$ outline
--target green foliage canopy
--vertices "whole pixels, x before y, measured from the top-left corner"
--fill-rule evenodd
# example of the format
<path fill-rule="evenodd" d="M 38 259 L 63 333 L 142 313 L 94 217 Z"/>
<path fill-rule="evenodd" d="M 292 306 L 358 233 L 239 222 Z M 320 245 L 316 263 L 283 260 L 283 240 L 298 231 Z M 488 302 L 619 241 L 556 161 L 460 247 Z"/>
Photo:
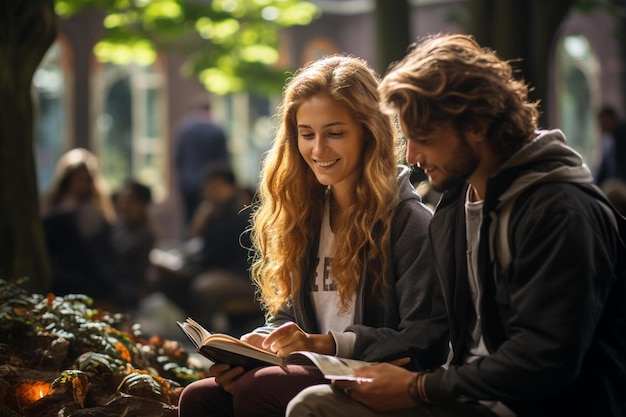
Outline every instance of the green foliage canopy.
<path fill-rule="evenodd" d="M 276 92 L 284 83 L 285 68 L 277 67 L 280 30 L 295 25 L 307 25 L 319 15 L 320 11 L 313 3 L 298 0 L 55 0 L 55 12 L 62 17 L 69 17 L 88 7 L 96 7 L 105 11 L 103 24 L 107 35 L 97 44 L 94 52 L 100 61 L 121 64 L 135 63 L 146 66 L 156 60 L 158 51 L 174 52 L 185 56 L 186 60 L 181 70 L 184 76 L 197 76 L 209 91 L 219 94 L 241 91 Z"/>

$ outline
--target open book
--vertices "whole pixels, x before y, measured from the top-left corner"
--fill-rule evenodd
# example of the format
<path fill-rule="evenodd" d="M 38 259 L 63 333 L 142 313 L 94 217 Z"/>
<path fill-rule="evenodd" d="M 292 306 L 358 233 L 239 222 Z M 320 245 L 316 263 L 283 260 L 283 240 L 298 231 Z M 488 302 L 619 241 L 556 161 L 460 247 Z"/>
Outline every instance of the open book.
<path fill-rule="evenodd" d="M 198 352 L 213 362 L 229 364 L 233 366 L 241 366 L 247 369 L 272 365 L 300 365 L 317 367 L 328 380 L 347 380 L 367 382 L 368 378 L 356 376 L 354 372 L 355 368 L 372 364 L 373 363 L 358 360 L 341 358 L 312 352 L 302 351 L 293 352 L 286 357 L 282 358 L 270 352 L 246 343 L 226 334 L 213 334 L 191 318 L 187 318 L 184 323 L 176 321 L 178 325 L 195 346 Z"/>

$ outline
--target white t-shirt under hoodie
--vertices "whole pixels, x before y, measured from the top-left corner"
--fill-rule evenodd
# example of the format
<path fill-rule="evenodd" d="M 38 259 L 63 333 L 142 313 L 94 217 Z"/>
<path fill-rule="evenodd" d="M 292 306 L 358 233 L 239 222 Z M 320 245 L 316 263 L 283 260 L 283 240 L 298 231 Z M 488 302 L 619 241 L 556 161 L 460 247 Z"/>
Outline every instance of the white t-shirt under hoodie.
<path fill-rule="evenodd" d="M 343 357 L 349 357 L 353 350 L 356 335 L 351 332 L 343 333 L 344 329 L 354 323 L 354 309 L 355 295 L 352 299 L 346 311 L 340 312 L 339 307 L 339 297 L 334 278 L 331 272 L 330 264 L 333 258 L 335 241 L 335 236 L 330 226 L 330 214 L 329 201 L 327 197 L 325 205 L 320 234 L 318 250 L 316 271 L 312 291 L 312 298 L 316 316 L 319 326 L 320 333 L 330 332 L 334 337 L 337 348 L 336 355 Z"/>

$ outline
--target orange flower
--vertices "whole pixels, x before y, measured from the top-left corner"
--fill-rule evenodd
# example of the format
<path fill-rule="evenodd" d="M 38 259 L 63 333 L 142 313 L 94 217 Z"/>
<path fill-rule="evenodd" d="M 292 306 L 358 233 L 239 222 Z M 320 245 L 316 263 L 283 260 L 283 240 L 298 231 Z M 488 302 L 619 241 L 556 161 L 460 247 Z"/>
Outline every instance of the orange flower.
<path fill-rule="evenodd" d="M 120 354 L 121 359 L 127 362 L 131 362 L 131 358 L 130 351 L 120 342 L 115 343 L 115 348 Z"/>
<path fill-rule="evenodd" d="M 53 293 L 48 293 L 46 298 L 47 302 L 47 309 L 50 310 L 52 306 L 52 304 L 56 297 Z"/>

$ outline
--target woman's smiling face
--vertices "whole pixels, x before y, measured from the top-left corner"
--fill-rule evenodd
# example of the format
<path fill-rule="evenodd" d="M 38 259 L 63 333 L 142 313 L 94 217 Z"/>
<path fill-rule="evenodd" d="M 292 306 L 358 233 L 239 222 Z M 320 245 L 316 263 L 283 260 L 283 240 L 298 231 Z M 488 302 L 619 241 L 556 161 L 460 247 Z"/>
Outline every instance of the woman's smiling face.
<path fill-rule="evenodd" d="M 332 186 L 335 192 L 353 192 L 356 184 L 362 173 L 363 165 L 364 135 L 361 125 L 355 121 L 347 109 L 335 101 L 328 95 L 316 95 L 301 104 L 296 113 L 296 120 L 298 136 L 298 150 L 301 155 L 322 185 Z"/>

